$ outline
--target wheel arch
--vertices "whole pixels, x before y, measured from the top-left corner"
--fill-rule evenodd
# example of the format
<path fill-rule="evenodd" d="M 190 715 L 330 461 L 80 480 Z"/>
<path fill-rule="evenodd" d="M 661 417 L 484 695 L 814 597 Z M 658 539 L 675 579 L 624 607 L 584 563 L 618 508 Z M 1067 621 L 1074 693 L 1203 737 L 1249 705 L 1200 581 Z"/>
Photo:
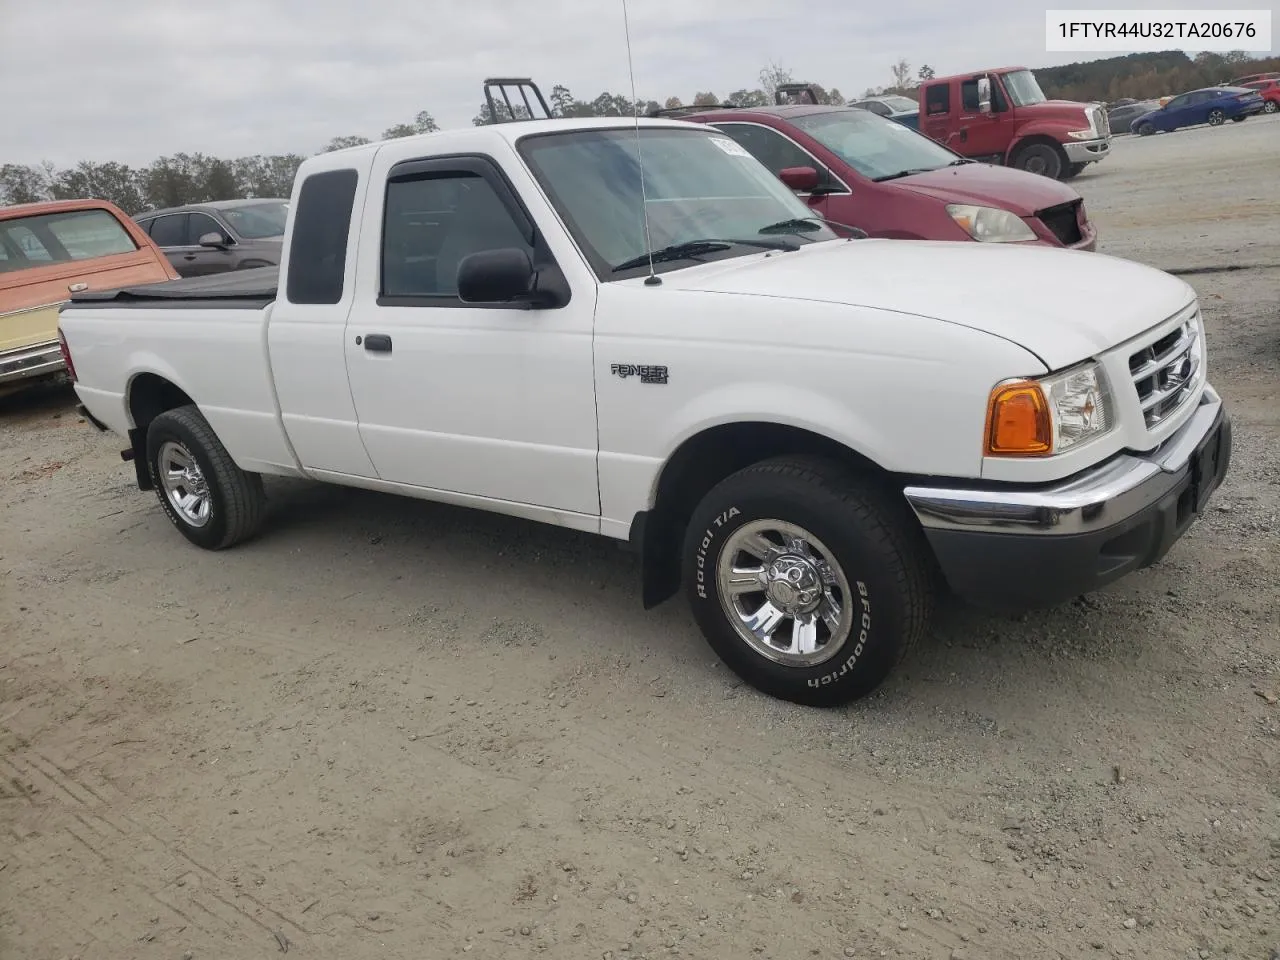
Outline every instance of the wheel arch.
<path fill-rule="evenodd" d="M 126 388 L 126 407 L 131 425 L 127 436 L 131 447 L 125 453 L 133 463 L 139 489 L 150 490 L 153 486 L 147 465 L 146 440 L 148 428 L 154 419 L 169 410 L 195 403 L 188 393 L 166 376 L 149 371 L 139 371 L 131 377 Z"/>
<path fill-rule="evenodd" d="M 659 604 L 678 592 L 680 580 L 679 546 L 683 532 L 697 503 L 714 485 L 746 466 L 779 456 L 806 455 L 832 460 L 863 475 L 887 477 L 890 473 L 874 461 L 843 442 L 817 431 L 785 423 L 753 419 L 721 423 L 706 427 L 684 439 L 667 458 L 657 474 L 650 509 L 636 513 L 631 522 L 630 543 L 640 555 L 642 568 L 642 603 L 647 610 Z"/>

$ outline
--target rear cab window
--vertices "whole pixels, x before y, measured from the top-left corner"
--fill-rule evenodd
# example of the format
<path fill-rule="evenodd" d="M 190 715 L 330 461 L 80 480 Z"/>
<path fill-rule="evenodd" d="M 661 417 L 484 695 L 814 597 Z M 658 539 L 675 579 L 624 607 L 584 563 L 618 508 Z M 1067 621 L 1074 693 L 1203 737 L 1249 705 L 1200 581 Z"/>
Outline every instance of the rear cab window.
<path fill-rule="evenodd" d="M 344 168 L 311 174 L 302 183 L 291 233 L 285 298 L 292 304 L 337 304 L 342 300 L 351 219 L 359 176 L 355 169 Z"/>
<path fill-rule="evenodd" d="M 81 209 L 0 220 L 0 272 L 8 272 L 57 263 L 72 262 L 134 252 L 139 248 L 126 229 L 110 211 L 101 209 Z"/>

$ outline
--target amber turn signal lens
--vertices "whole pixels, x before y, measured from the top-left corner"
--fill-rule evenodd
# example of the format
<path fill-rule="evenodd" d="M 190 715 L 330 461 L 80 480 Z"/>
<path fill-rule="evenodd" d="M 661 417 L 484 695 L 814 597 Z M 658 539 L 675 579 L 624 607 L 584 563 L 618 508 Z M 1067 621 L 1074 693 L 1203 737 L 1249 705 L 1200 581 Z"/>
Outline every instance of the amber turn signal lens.
<path fill-rule="evenodd" d="M 985 454 L 989 456 L 1041 456 L 1051 453 L 1053 439 L 1051 418 L 1048 404 L 1041 387 L 1032 381 L 1018 381 L 1000 385 L 992 393 L 987 414 Z"/>

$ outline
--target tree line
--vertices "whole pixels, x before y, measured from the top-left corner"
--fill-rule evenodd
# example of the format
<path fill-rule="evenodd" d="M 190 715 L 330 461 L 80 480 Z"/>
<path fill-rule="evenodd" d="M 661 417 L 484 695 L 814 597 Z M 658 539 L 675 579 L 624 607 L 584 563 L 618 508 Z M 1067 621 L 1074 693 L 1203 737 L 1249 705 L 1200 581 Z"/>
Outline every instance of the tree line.
<path fill-rule="evenodd" d="M 0 165 L 0 205 L 54 199 L 93 197 L 111 201 L 130 214 L 193 202 L 258 197 L 289 197 L 297 168 L 305 158 L 302 154 L 258 155 L 227 159 L 196 153 L 176 153 L 138 168 L 117 162 L 84 161 L 62 170 L 49 162 L 33 166 L 8 163 Z M 1048 97 L 1084 101 L 1106 101 L 1126 97 L 1149 99 L 1223 82 L 1244 74 L 1280 69 L 1280 58 L 1256 59 L 1243 52 L 1202 53 L 1193 58 L 1178 51 L 1129 55 L 1035 70 L 1038 80 Z M 772 104 L 779 85 L 795 82 L 792 71 L 772 63 L 759 72 L 757 87 L 735 90 L 721 98 L 711 91 L 699 91 L 687 103 L 674 95 L 663 101 L 630 98 L 607 91 L 590 100 L 578 100 L 564 84 L 551 86 L 547 99 L 554 117 L 631 116 L 664 109 L 721 104 L 752 106 Z M 890 67 L 891 84 L 864 90 L 864 97 L 897 93 L 914 97 L 919 84 L 934 78 L 936 72 L 927 64 L 915 69 L 903 58 Z M 439 130 L 430 112 L 423 109 L 409 122 L 396 124 L 381 132 L 383 140 Z M 511 118 L 506 103 L 498 99 L 496 118 L 484 102 L 471 122 L 477 126 Z M 326 152 L 372 142 L 367 136 L 352 134 L 332 138 L 319 152 Z M 847 102 L 838 89 L 812 85 L 819 102 L 838 105 Z M 528 115 L 520 102 L 514 107 L 517 119 Z"/>

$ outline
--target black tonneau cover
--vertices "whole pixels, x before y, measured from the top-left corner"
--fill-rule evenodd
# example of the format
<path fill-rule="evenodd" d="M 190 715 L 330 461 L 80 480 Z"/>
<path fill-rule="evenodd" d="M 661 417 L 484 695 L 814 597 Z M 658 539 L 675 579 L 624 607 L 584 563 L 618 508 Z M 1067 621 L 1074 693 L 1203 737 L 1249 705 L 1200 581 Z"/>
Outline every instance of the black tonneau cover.
<path fill-rule="evenodd" d="M 151 284 L 96 291 L 87 291 L 73 294 L 70 303 L 64 306 L 104 307 L 113 306 L 183 308 L 211 307 L 260 309 L 277 297 L 279 271 L 276 265 L 203 276 L 191 277 Z"/>

